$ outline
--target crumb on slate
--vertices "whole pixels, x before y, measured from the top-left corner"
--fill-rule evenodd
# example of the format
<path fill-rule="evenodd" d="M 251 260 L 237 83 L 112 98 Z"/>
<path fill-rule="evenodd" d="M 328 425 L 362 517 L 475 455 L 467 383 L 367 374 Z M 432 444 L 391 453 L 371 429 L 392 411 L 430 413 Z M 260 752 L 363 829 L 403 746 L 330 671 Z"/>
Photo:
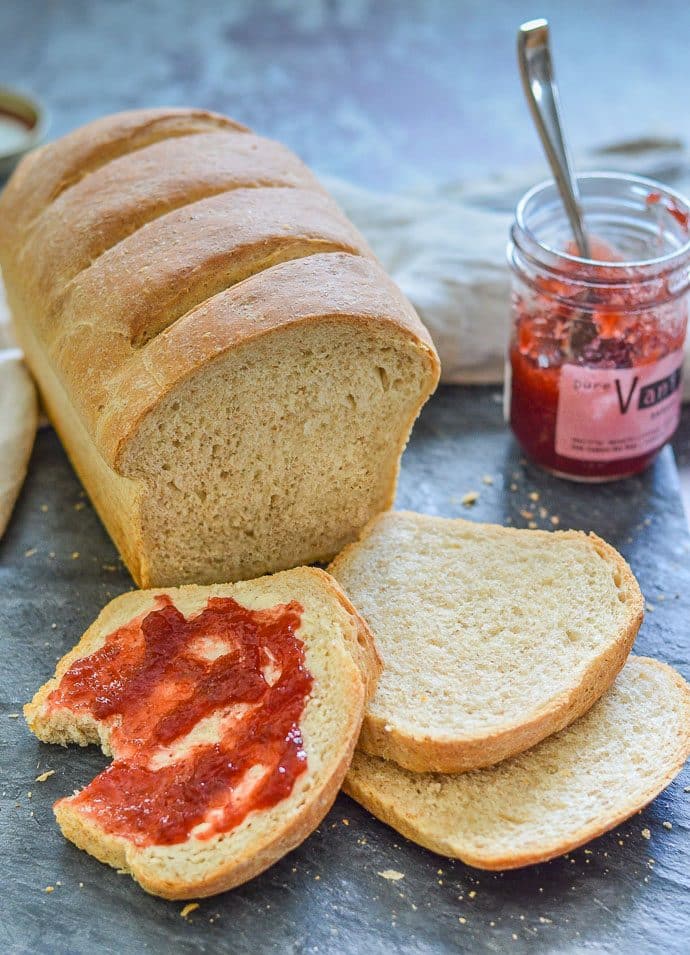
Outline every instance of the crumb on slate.
<path fill-rule="evenodd" d="M 641 834 L 644 839 L 649 840 L 651 837 L 651 833 L 649 828 L 644 828 L 641 830 Z"/>
<path fill-rule="evenodd" d="M 42 783 L 55 774 L 55 770 L 51 769 L 44 772 L 37 776 L 35 779 L 36 782 Z"/>
<path fill-rule="evenodd" d="M 376 874 L 387 880 L 392 881 L 398 881 L 404 878 L 404 873 L 392 869 L 388 869 Z"/>
<path fill-rule="evenodd" d="M 185 905 L 182 909 L 180 913 L 181 917 L 186 919 L 191 913 L 200 908 L 200 904 L 197 902 L 192 902 Z"/>
<path fill-rule="evenodd" d="M 461 497 L 461 502 L 465 507 L 469 507 L 475 504 L 479 498 L 479 492 L 475 491 L 469 491 Z"/>
<path fill-rule="evenodd" d="M 494 481 L 493 477 L 487 474 L 482 477 L 482 482 L 487 485 L 493 485 Z"/>

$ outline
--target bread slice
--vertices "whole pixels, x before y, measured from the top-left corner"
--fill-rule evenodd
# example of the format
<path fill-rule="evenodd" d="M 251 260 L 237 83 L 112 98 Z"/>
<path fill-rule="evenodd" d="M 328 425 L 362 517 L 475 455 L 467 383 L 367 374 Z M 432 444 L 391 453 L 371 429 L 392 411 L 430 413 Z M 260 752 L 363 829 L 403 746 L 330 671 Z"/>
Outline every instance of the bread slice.
<path fill-rule="evenodd" d="M 97 858 L 128 873 L 147 891 L 168 898 L 200 897 L 227 890 L 255 876 L 305 839 L 329 810 L 349 765 L 361 723 L 366 698 L 375 684 L 380 665 L 370 633 L 337 586 L 322 570 L 301 568 L 241 584 L 130 592 L 109 603 L 73 650 L 60 661 L 55 675 L 24 709 L 29 727 L 42 741 L 64 745 L 97 743 L 116 761 L 81 793 L 57 801 L 54 812 L 65 837 Z M 209 598 L 230 597 L 253 612 L 298 603 L 300 616 L 295 635 L 304 646 L 304 665 L 313 682 L 297 724 L 307 765 L 295 779 L 291 791 L 260 809 L 251 809 L 238 824 L 217 826 L 218 806 L 231 808 L 253 784 L 256 761 L 215 802 L 207 803 L 181 837 L 161 836 L 173 795 L 184 805 L 191 787 L 199 786 L 185 759 L 215 757 L 215 746 L 224 756 L 226 766 L 242 764 L 235 720 L 259 713 L 258 730 L 244 734 L 261 740 L 265 725 L 260 714 L 272 690 L 263 688 L 258 703 L 228 704 L 226 699 L 208 716 L 192 719 L 179 735 L 171 734 L 148 749 L 153 725 L 159 727 L 182 707 L 185 717 L 198 699 L 197 683 L 190 695 L 187 681 L 202 661 L 213 661 L 245 645 L 232 638 L 230 648 L 206 636 L 206 626 L 185 644 L 183 658 L 164 656 L 165 677 L 151 689 L 126 658 L 115 657 L 116 683 L 139 687 L 134 711 L 119 703 L 113 714 L 98 718 L 93 712 L 99 701 L 109 698 L 114 683 L 89 676 L 108 636 L 120 631 L 125 647 L 144 648 L 141 620 L 159 605 L 163 593 L 189 621 L 205 607 Z M 163 788 L 160 803 L 123 799 L 134 773 L 145 774 L 157 794 Z M 69 688 L 69 680 L 77 670 L 91 680 L 93 696 L 85 703 Z M 144 829 L 121 818 L 133 808 L 135 815 L 147 813 Z M 278 678 L 264 670 L 270 657 L 262 657 L 262 672 L 271 687 Z M 146 632 L 150 647 L 162 645 Z M 88 795 L 95 783 L 100 786 L 95 797 Z M 160 779 L 172 780 L 167 792 Z M 134 631 L 119 629 L 133 623 Z M 111 636 L 106 652 L 113 653 Z"/>
<path fill-rule="evenodd" d="M 482 869 L 510 869 L 549 860 L 583 844 L 621 823 L 656 797 L 678 773 L 690 753 L 690 688 L 670 666 L 647 658 L 631 657 L 610 690 L 578 721 L 525 753 L 490 768 L 457 775 L 409 773 L 390 762 L 357 752 L 346 780 L 344 790 L 379 818 L 405 836 L 434 851 Z"/>
<path fill-rule="evenodd" d="M 413 771 L 460 772 L 492 764 L 528 748 L 577 719 L 603 694 L 625 662 L 643 617 L 643 600 L 637 583 L 623 557 L 598 537 L 578 532 L 525 531 L 405 512 L 384 514 L 370 523 L 359 542 L 345 549 L 329 568 L 372 628 L 385 670 L 366 713 L 358 748 L 368 753 L 390 759 Z"/>

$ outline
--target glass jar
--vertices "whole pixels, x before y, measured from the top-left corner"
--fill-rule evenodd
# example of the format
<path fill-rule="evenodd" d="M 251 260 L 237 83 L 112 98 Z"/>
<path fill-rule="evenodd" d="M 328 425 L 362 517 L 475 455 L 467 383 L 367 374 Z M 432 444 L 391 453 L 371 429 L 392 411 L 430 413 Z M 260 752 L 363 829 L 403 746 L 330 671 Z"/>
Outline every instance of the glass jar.
<path fill-rule="evenodd" d="M 680 416 L 682 366 L 690 281 L 689 203 L 681 195 L 651 180 L 622 174 L 593 173 L 578 178 L 591 259 L 580 258 L 554 181 L 535 186 L 518 204 L 507 255 L 512 271 L 512 324 L 506 375 L 506 397 L 511 428 L 527 455 L 550 472 L 579 481 L 607 481 L 635 474 L 646 468 L 675 430 Z"/>

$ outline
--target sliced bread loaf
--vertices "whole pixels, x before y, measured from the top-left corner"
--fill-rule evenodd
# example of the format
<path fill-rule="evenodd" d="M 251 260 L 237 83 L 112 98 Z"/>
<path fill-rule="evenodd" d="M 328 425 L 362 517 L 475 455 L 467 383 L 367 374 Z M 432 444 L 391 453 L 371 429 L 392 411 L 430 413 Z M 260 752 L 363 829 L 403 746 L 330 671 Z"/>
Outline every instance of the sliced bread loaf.
<path fill-rule="evenodd" d="M 667 665 L 645 658 L 632 657 L 607 693 L 577 722 L 525 753 L 490 768 L 456 775 L 410 773 L 387 761 L 356 752 L 344 789 L 375 815 L 407 837 L 432 850 L 483 869 L 509 869 L 545 861 L 577 847 L 621 823 L 652 800 L 678 773 L 690 753 L 690 687 Z"/>
<path fill-rule="evenodd" d="M 373 688 L 380 666 L 370 633 L 335 583 L 323 571 L 302 568 L 244 583 L 127 593 L 111 602 L 24 710 L 30 728 L 42 740 L 53 743 L 98 743 L 115 761 L 80 792 L 57 801 L 54 812 L 65 837 L 100 860 L 129 873 L 148 891 L 167 898 L 201 897 L 229 889 L 258 874 L 307 837 L 330 808 L 347 770 L 360 728 L 366 698 Z"/>
<path fill-rule="evenodd" d="M 359 542 L 347 547 L 329 568 L 370 625 L 385 666 L 383 674 L 365 717 L 358 748 L 414 771 L 459 772 L 490 765 L 530 747 L 583 714 L 609 686 L 626 660 L 642 619 L 643 598 L 628 565 L 614 549 L 595 536 L 577 532 L 526 531 L 404 512 L 384 514 L 369 524 Z"/>

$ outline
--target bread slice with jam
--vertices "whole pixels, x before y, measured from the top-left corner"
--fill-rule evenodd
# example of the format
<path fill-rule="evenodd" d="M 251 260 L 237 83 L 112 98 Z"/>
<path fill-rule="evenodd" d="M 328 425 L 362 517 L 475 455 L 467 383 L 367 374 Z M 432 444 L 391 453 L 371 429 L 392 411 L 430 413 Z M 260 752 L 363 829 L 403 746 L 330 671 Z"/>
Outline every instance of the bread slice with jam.
<path fill-rule="evenodd" d="M 366 713 L 358 748 L 417 772 L 461 772 L 493 764 L 530 747 L 580 717 L 608 688 L 626 660 L 642 620 L 643 603 L 638 584 L 624 559 L 598 536 L 575 531 L 555 532 L 516 529 L 406 512 L 389 512 L 371 521 L 358 542 L 346 548 L 329 568 L 371 627 L 384 664 L 383 675 Z"/>
<path fill-rule="evenodd" d="M 59 662 L 56 673 L 24 708 L 27 721 L 34 734 L 47 743 L 99 744 L 114 761 L 84 789 L 55 803 L 54 812 L 64 835 L 76 845 L 119 870 L 126 870 L 148 892 L 171 899 L 202 897 L 229 889 L 255 876 L 303 841 L 322 820 L 340 788 L 358 736 L 366 702 L 376 683 L 381 665 L 369 630 L 334 581 L 321 570 L 302 568 L 234 585 L 194 586 L 125 593 L 108 604 L 74 649 Z"/>

